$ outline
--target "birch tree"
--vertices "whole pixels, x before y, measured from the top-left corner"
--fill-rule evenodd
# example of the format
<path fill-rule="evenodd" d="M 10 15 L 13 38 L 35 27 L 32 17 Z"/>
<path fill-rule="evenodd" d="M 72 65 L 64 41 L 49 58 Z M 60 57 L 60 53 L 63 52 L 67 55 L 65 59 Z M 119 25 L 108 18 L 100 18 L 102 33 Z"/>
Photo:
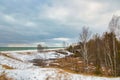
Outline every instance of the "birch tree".
<path fill-rule="evenodd" d="M 86 67 L 85 72 L 89 73 L 87 72 L 89 72 L 88 66 L 89 68 L 88 63 L 89 63 L 88 56 L 89 58 L 88 54 L 88 51 L 87 42 L 89 39 L 91 34 L 88 27 L 83 27 L 81 33 L 80 34 L 79 41 L 80 39 L 81 50 L 81 54 L 83 58 L 85 69 Z"/>
<path fill-rule="evenodd" d="M 117 33 L 115 32 L 119 30 L 116 29 L 119 29 L 120 25 L 119 27 L 118 22 L 120 18 L 120 17 L 114 16 L 113 17 L 111 21 L 110 20 L 109 26 L 110 32 L 114 33 L 112 34 L 117 34 L 118 37 L 120 36 L 119 33 Z M 117 76 L 117 52 L 118 52 L 116 47 L 116 43 L 115 40 L 116 42 L 115 38 L 116 39 L 115 35 L 112 36 L 113 44 L 112 42 L 113 46 L 113 57 L 114 61 L 113 59 L 114 63 L 113 61 L 114 65 L 113 68 L 114 66 L 114 76 Z"/>

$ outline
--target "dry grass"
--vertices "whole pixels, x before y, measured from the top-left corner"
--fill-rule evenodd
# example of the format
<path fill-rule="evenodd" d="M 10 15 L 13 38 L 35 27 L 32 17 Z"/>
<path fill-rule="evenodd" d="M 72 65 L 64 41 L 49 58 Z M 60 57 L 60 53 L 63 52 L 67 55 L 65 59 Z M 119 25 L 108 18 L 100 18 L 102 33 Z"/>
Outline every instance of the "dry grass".
<path fill-rule="evenodd" d="M 14 57 L 9 55 L 9 52 L 8 54 L 6 53 L 2 54 L 0 55 L 2 55 L 9 58 L 14 59 L 18 61 L 23 62 L 23 61 Z"/>
<path fill-rule="evenodd" d="M 54 62 L 50 64 L 51 67 L 60 68 L 65 70 L 69 72 L 78 73 L 82 73 L 83 71 L 83 62 L 78 59 L 79 58 L 66 57 L 67 58 L 63 58 L 55 60 Z M 57 63 L 58 63 L 58 64 L 57 65 Z"/>
<path fill-rule="evenodd" d="M 68 53 L 63 50 L 56 50 L 56 52 L 62 54 L 67 55 Z"/>
<path fill-rule="evenodd" d="M 70 57 L 61 58 L 56 60 L 51 63 L 50 63 L 48 67 L 57 68 L 63 69 L 64 71 L 72 73 L 79 74 L 91 75 L 95 75 L 95 71 L 96 69 L 93 64 L 89 64 L 89 72 L 87 73 L 83 70 L 85 70 L 84 64 L 82 60 L 79 59 L 81 58 L 74 57 L 68 56 Z"/>
<path fill-rule="evenodd" d="M 50 76 L 48 75 L 45 80 L 71 80 L 71 78 L 68 72 L 67 74 L 65 71 L 61 70 L 60 71 L 59 70 L 55 76 L 51 76 L 50 74 Z"/>
<path fill-rule="evenodd" d="M 90 75 L 96 76 L 107 77 L 112 77 L 109 75 L 103 74 L 106 72 L 102 72 L 102 70 L 100 67 L 99 71 L 95 66 L 94 64 L 90 63 L 89 66 L 89 72 L 86 73 L 85 71 L 85 67 L 83 62 L 84 61 L 80 60 L 81 59 L 76 57 L 70 56 L 69 57 L 61 58 L 56 60 L 49 64 L 50 65 L 46 68 L 50 67 L 49 68 L 53 67 L 51 68 L 55 68 L 62 69 L 66 72 L 77 74 Z"/>
<path fill-rule="evenodd" d="M 32 52 L 18 52 L 18 54 L 27 55 L 35 54 Z"/>
<path fill-rule="evenodd" d="M 14 69 L 14 68 L 7 65 L 2 65 L 3 68 L 8 69 Z"/>
<path fill-rule="evenodd" d="M 14 80 L 12 78 L 6 77 L 8 76 L 4 73 L 0 74 L 0 80 Z"/>

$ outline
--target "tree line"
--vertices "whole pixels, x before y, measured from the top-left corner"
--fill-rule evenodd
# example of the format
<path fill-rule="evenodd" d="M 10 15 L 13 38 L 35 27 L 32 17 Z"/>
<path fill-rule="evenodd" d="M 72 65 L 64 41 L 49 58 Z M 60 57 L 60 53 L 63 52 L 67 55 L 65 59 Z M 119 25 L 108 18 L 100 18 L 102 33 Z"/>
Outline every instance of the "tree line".
<path fill-rule="evenodd" d="M 73 52 L 75 57 L 80 57 L 80 59 L 82 59 L 84 63 L 84 72 L 89 73 L 89 64 L 91 63 L 95 65 L 96 69 L 96 73 L 98 74 L 102 74 L 112 76 L 120 76 L 120 41 L 118 37 L 117 37 L 115 32 L 115 28 L 117 24 L 117 22 L 116 21 L 112 19 L 110 22 L 109 27 L 110 32 L 109 30 L 109 32 L 105 32 L 101 35 L 97 34 L 95 34 L 92 36 L 91 37 L 91 32 L 88 27 L 83 27 L 81 33 L 79 35 L 79 43 L 78 41 L 77 45 L 73 46 L 72 45 L 68 47 L 68 50 L 72 52 Z"/>

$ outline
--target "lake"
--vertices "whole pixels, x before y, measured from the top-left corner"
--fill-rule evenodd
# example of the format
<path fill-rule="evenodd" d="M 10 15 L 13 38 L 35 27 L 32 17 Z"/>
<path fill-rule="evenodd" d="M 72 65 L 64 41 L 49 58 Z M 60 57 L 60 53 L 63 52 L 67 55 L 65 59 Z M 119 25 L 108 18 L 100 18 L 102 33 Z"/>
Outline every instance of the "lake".
<path fill-rule="evenodd" d="M 36 50 L 38 48 L 36 47 L 0 47 L 0 51 L 13 51 L 26 50 Z M 54 49 L 61 48 L 63 47 L 48 47 L 45 49 Z"/>

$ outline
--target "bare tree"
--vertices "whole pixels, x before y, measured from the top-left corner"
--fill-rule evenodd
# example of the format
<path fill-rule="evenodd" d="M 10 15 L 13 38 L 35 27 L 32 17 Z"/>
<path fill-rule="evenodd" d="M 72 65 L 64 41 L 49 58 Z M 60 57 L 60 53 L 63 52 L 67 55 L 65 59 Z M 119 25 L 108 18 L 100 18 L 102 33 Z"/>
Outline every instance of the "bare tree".
<path fill-rule="evenodd" d="M 104 36 L 105 37 L 104 42 L 104 48 L 103 46 L 104 50 L 104 54 L 105 58 L 104 56 L 105 62 L 105 66 L 106 68 L 111 70 L 111 75 L 114 75 L 114 67 L 113 56 L 114 56 L 112 52 L 114 52 L 111 50 L 114 50 L 110 48 L 113 47 L 113 44 L 110 43 L 113 42 L 113 38 L 112 40 L 110 39 L 114 36 L 113 35 L 112 33 L 108 33 L 106 32 Z M 112 46 L 111 47 L 111 45 L 112 45 Z"/>
<path fill-rule="evenodd" d="M 79 38 L 81 45 L 80 43 L 81 47 L 81 54 L 83 58 L 84 62 L 84 65 L 86 69 L 85 68 L 85 72 L 88 72 L 89 68 L 88 70 L 88 66 L 89 60 L 88 59 L 89 55 L 88 57 L 88 51 L 87 42 L 89 39 L 91 34 L 88 27 L 83 27 L 81 33 L 80 34 L 80 38 Z"/>
<path fill-rule="evenodd" d="M 100 56 L 101 56 L 100 53 L 101 53 L 100 50 L 102 45 L 101 44 L 100 36 L 97 34 L 94 36 L 95 44 L 91 46 L 95 46 L 96 49 L 96 53 L 94 53 L 96 56 L 96 61 L 98 67 L 99 65 L 99 68 L 102 64 L 102 60 Z M 95 50 L 94 49 L 94 51 L 95 51 Z"/>
<path fill-rule="evenodd" d="M 110 32 L 114 33 L 112 34 L 117 34 L 118 38 L 120 36 L 118 28 L 119 30 L 120 26 L 119 24 L 118 26 L 118 22 L 120 18 L 120 17 L 114 16 L 113 17 L 111 21 L 110 20 L 109 26 Z M 115 35 L 112 36 L 113 44 L 112 42 L 113 46 L 113 55 L 114 63 L 113 61 L 114 65 L 113 68 L 114 66 L 114 76 L 118 75 L 117 74 L 117 52 L 118 52 L 116 48 L 116 44 L 115 40 L 116 42 L 115 38 L 116 39 Z M 115 32 L 118 31 L 117 33 Z"/>
<path fill-rule="evenodd" d="M 37 47 L 37 51 L 39 52 L 43 51 L 44 47 L 40 44 L 38 44 Z"/>
<path fill-rule="evenodd" d="M 109 23 L 109 28 L 110 32 L 114 32 L 120 40 L 120 26 L 119 22 L 120 20 L 120 16 L 116 16 L 114 14 L 110 22 Z"/>

